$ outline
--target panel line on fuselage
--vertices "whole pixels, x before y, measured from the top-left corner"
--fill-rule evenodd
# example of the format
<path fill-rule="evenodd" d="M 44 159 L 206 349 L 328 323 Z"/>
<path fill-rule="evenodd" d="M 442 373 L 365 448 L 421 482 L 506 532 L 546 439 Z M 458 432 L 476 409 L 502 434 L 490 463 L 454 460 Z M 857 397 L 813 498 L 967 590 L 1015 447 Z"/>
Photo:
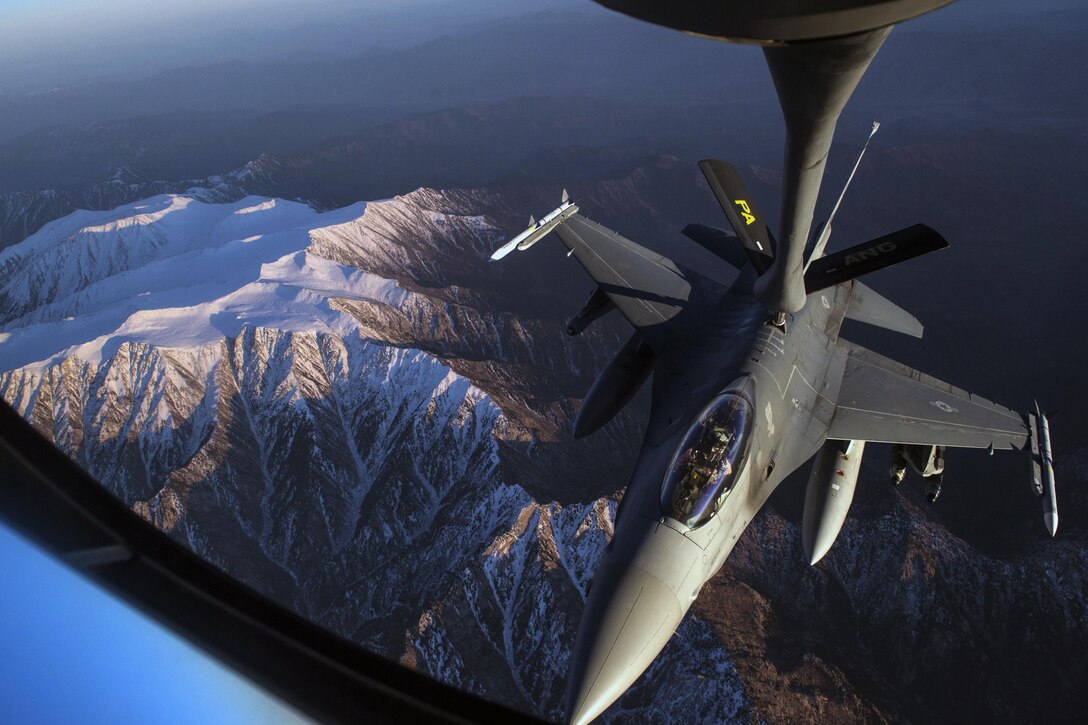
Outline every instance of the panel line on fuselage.
<path fill-rule="evenodd" d="M 813 392 L 816 396 L 830 402 L 834 402 L 822 395 L 820 391 L 816 389 L 812 383 L 804 375 L 800 370 L 799 366 L 794 365 L 789 381 L 787 381 L 786 391 L 788 392 L 789 386 L 793 378 L 793 372 L 796 372 L 800 378 Z M 783 393 L 783 398 L 785 397 L 785 393 Z"/>

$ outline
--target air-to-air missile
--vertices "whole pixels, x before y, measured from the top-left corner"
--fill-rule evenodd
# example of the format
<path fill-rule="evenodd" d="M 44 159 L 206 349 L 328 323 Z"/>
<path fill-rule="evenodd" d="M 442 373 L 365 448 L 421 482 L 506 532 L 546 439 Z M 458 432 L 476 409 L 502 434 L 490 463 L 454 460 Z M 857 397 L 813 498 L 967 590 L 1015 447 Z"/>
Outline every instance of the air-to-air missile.
<path fill-rule="evenodd" d="M 529 227 L 492 254 L 491 260 L 500 260 L 515 249 L 522 251 L 526 250 L 549 233 L 559 224 L 578 211 L 578 207 L 570 201 L 565 189 L 562 194 L 561 205 L 538 221 L 530 217 Z"/>
<path fill-rule="evenodd" d="M 1044 521 L 1048 531 L 1052 537 L 1056 535 L 1058 520 L 1056 489 L 1048 421 L 1046 415 L 1041 412 L 1036 401 L 1035 412 L 1029 414 L 1029 426 L 1031 437 L 1033 491 L 1038 495 L 1043 497 L 1043 509 Z"/>

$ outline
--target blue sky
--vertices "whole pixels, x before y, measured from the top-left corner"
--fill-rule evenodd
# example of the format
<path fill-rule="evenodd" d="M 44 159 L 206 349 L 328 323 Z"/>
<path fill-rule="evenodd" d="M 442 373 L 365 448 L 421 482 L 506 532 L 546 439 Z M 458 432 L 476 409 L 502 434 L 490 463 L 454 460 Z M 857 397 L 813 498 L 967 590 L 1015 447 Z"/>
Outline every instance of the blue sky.
<path fill-rule="evenodd" d="M 251 723 L 300 723 L 306 720 L 258 688 L 139 613 L 52 559 L 7 528 L 0 524 L 0 559 L 4 564 L 5 579 L 0 594 L 0 723 L 91 723 L 169 725 L 188 723 L 246 724 Z"/>

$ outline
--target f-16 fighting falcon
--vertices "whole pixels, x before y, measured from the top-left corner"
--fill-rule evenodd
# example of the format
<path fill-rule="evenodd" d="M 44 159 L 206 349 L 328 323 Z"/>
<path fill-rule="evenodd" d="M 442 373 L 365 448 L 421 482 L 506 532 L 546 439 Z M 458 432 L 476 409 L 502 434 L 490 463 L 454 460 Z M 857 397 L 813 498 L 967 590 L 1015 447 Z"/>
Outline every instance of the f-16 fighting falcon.
<path fill-rule="evenodd" d="M 610 309 L 619 309 L 635 332 L 587 393 L 575 425 L 575 438 L 592 434 L 625 406 L 653 371 L 651 411 L 642 448 L 617 515 L 614 535 L 593 578 L 571 662 L 566 716 L 571 723 L 587 723 L 607 708 L 643 673 L 668 641 L 705 583 L 719 570 L 743 532 L 781 480 L 815 456 L 804 505 L 803 545 L 812 565 L 832 546 L 849 510 L 866 442 L 893 443 L 892 480 L 898 483 L 908 462 L 926 478 L 930 501 L 939 493 L 946 446 L 1031 452 L 1034 491 L 1044 498 L 1044 519 L 1051 536 L 1056 532 L 1057 515 L 1047 419 L 1038 409 L 1024 416 L 842 339 L 838 330 L 846 317 L 921 338 L 920 321 L 859 281 L 865 274 L 948 246 L 937 232 L 921 224 L 824 256 L 835 211 L 810 242 L 810 224 L 837 118 L 892 26 L 951 0 L 766 0 L 762 2 L 599 0 L 603 4 L 639 18 L 707 36 L 762 44 L 787 122 L 781 236 L 777 241 L 734 167 L 722 161 L 706 159 L 699 164 L 734 233 L 692 224 L 683 233 L 737 269 L 730 280 L 711 278 L 657 254 L 585 218 L 565 192 L 560 206 L 494 253 L 493 260 L 526 249 L 553 231 L 598 285 L 587 304 L 569 323 L 568 333 L 577 334 Z"/>

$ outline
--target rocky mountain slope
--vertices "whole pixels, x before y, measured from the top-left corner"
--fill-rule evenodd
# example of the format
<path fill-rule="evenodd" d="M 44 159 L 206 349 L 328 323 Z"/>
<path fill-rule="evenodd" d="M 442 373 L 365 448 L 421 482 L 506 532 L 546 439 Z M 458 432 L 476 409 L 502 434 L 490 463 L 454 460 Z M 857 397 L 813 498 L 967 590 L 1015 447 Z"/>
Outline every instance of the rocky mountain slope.
<path fill-rule="evenodd" d="M 4 398 L 141 515 L 247 583 L 366 646 L 521 708 L 554 716 L 561 703 L 563 675 L 587 578 L 611 530 L 616 483 L 638 431 L 629 419 L 610 434 L 616 451 L 557 465 L 558 441 L 569 429 L 576 395 L 617 338 L 608 327 L 576 345 L 565 340 L 558 322 L 492 312 L 485 301 L 515 281 L 481 274 L 478 267 L 502 234 L 487 217 L 457 212 L 477 198 L 422 191 L 406 197 L 319 214 L 301 204 L 252 197 L 230 204 L 208 204 L 188 196 L 158 196 L 106 212 L 82 212 L 53 223 L 0 257 L 3 321 L 0 386 Z M 685 696 L 707 714 L 735 712 L 746 706 L 726 652 L 709 665 L 731 677 Z M 571 477 L 564 488 L 581 491 L 580 500 L 537 500 L 526 490 L 557 469 Z M 694 646 L 678 645 L 676 658 L 660 677 L 683 681 L 689 668 L 708 666 Z M 710 631 L 692 623 L 705 647 Z"/>
<path fill-rule="evenodd" d="M 299 203 L 258 196 L 214 204 L 195 195 L 158 195 L 103 212 L 81 212 L 59 219 L 0 255 L 0 395 L 141 515 L 239 579 L 352 640 L 412 667 L 545 717 L 559 716 L 566 665 L 587 583 L 604 545 L 640 434 L 638 405 L 587 441 L 572 443 L 568 434 L 581 395 L 625 334 L 623 324 L 607 318 L 578 339 L 565 337 L 562 324 L 589 291 L 561 254 L 516 255 L 500 266 L 485 257 L 520 223 L 524 207 L 543 208 L 559 189 L 420 191 L 321 213 Z M 652 669 L 608 714 L 613 721 L 888 720 L 1072 717 L 1086 673 L 1076 654 L 1086 647 L 1083 518 L 1088 500 L 1071 496 L 1068 535 L 1002 559 L 983 554 L 933 519 L 911 490 L 881 486 L 880 464 L 872 464 L 841 539 L 818 568 L 802 566 L 794 494 L 788 484 L 759 518 Z M 683 187 L 691 173 L 660 159 L 623 177 L 586 185 L 585 197 L 652 234 L 667 223 L 644 202 L 648 185 Z M 1067 491 L 1088 479 L 1086 465 L 1067 455 L 1058 472 Z"/>

